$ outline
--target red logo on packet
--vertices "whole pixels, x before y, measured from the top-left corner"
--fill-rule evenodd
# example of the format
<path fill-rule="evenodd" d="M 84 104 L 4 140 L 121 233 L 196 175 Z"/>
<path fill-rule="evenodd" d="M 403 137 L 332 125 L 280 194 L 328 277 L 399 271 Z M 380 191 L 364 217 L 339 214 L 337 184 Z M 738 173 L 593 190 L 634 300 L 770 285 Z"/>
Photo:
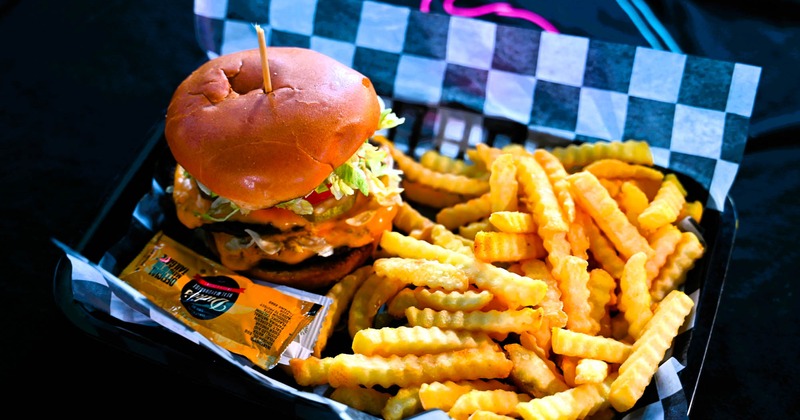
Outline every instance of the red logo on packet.
<path fill-rule="evenodd" d="M 193 279 L 203 286 L 209 288 L 228 292 L 237 293 L 244 293 L 245 289 L 243 288 L 233 288 L 218 284 L 211 283 L 207 281 L 199 274 L 195 274 Z"/>
<path fill-rule="evenodd" d="M 200 320 L 210 320 L 215 318 L 226 312 L 233 307 L 239 296 L 243 293 L 245 289 L 240 287 L 236 280 L 227 276 L 210 276 L 206 277 L 196 274 L 183 288 L 181 292 L 181 303 L 191 315 Z"/>

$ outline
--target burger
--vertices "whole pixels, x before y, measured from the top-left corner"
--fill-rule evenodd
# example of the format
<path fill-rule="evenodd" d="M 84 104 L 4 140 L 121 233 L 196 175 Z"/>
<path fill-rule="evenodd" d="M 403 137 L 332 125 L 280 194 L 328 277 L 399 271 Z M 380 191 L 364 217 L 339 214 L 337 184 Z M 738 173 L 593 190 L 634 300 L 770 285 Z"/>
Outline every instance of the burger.
<path fill-rule="evenodd" d="M 201 234 L 224 266 L 262 280 L 309 290 L 325 289 L 370 259 L 384 230 L 390 230 L 401 199 L 400 177 L 387 150 L 370 141 L 377 131 L 403 123 L 385 106 L 368 77 L 334 59 L 309 49 L 289 47 L 268 47 L 266 66 L 262 65 L 262 51 L 255 49 L 223 55 L 203 63 L 177 87 L 167 109 L 164 135 L 176 165 L 171 191 L 179 222 Z"/>

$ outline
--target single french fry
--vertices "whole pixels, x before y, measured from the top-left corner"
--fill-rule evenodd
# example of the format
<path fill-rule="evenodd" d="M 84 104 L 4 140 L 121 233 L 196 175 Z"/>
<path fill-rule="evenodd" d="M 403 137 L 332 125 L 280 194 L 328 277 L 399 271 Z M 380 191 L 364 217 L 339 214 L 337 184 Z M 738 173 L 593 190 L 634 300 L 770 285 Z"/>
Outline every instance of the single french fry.
<path fill-rule="evenodd" d="M 619 283 L 620 291 L 619 299 L 617 307 L 623 313 L 625 318 L 628 323 L 628 333 L 635 339 L 639 337 L 645 325 L 653 315 L 651 308 L 652 300 L 648 286 L 648 282 L 645 267 L 647 257 L 643 252 L 639 252 L 630 257 L 626 263 Z"/>
<path fill-rule="evenodd" d="M 430 354 L 467 348 L 474 348 L 485 345 L 493 345 L 492 341 L 485 332 L 475 331 L 458 331 L 436 327 L 406 326 L 397 327 L 371 328 L 358 331 L 353 339 L 352 348 L 354 353 L 370 356 L 375 355 L 384 356 L 413 354 L 417 355 Z"/>
<path fill-rule="evenodd" d="M 420 385 L 419 396 L 423 409 L 428 410 L 439 409 L 445 411 L 449 411 L 460 396 L 472 390 L 489 390 L 500 389 L 510 391 L 514 391 L 514 387 L 498 380 L 494 379 L 479 379 L 475 380 L 469 380 L 453 381 L 449 380 L 441 381 L 434 381 Z"/>
<path fill-rule="evenodd" d="M 658 274 L 669 256 L 673 254 L 678 244 L 681 240 L 682 236 L 680 229 L 676 226 L 671 224 L 667 224 L 659 228 L 648 237 L 651 247 L 654 251 L 654 255 L 648 259 L 645 267 L 648 280 L 648 288 L 652 287 L 652 281 Z"/>
<path fill-rule="evenodd" d="M 608 399 L 612 406 L 619 412 L 624 412 L 632 408 L 643 394 L 646 387 L 650 383 L 667 351 L 692 308 L 695 304 L 690 297 L 681 291 L 674 290 L 661 301 L 649 323 L 645 327 L 642 334 L 633 345 L 630 355 L 619 367 L 619 375 L 611 384 Z"/>
<path fill-rule="evenodd" d="M 600 268 L 591 269 L 588 285 L 589 292 L 590 316 L 600 324 L 600 330 L 598 334 L 604 336 L 611 336 L 610 313 L 609 308 L 616 303 L 615 291 L 617 284 L 616 280 L 607 272 Z"/>
<path fill-rule="evenodd" d="M 634 253 L 642 251 L 649 257 L 654 253 L 647 241 L 639 232 L 637 228 L 630 223 L 615 201 L 601 185 L 596 177 L 588 172 L 579 172 L 571 175 L 567 178 L 573 187 L 573 194 L 576 201 L 592 218 L 600 229 L 614 245 L 625 261 Z"/>
<path fill-rule="evenodd" d="M 289 366 L 293 376 L 298 385 L 303 386 L 311 386 L 324 384 L 328 382 L 328 373 L 333 361 L 332 357 L 318 358 L 320 357 L 311 356 L 305 359 L 299 358 L 291 358 L 289 361 Z"/>
<path fill-rule="evenodd" d="M 534 221 L 533 216 L 529 213 L 518 211 L 494 211 L 489 217 L 489 221 L 499 232 L 514 233 L 536 233 L 536 225 Z"/>
<path fill-rule="evenodd" d="M 621 277 L 625 262 L 618 254 L 613 245 L 600 230 L 591 218 L 587 218 L 584 222 L 584 226 L 589 242 L 589 250 L 597 263 L 607 272 L 617 280 Z"/>
<path fill-rule="evenodd" d="M 509 154 L 500 154 L 494 161 L 491 166 L 491 174 L 489 180 L 490 189 L 489 190 L 492 212 L 501 211 L 516 211 L 518 208 L 518 183 L 516 177 L 516 169 L 513 155 Z"/>
<path fill-rule="evenodd" d="M 649 166 L 653 166 L 653 157 L 648 143 L 644 141 L 630 140 L 624 141 L 615 141 L 607 142 L 603 141 L 591 143 L 573 144 L 563 147 L 555 147 L 550 152 L 559 159 L 568 172 L 572 169 L 578 167 L 583 167 L 590 163 L 600 159 L 611 158 L 617 159 L 629 163 Z"/>
<path fill-rule="evenodd" d="M 491 411 L 485 410 L 477 410 L 471 414 L 468 418 L 468 420 L 512 420 L 519 417 L 515 416 L 503 415 L 495 413 Z"/>
<path fill-rule="evenodd" d="M 526 146 L 522 144 L 516 143 L 510 143 L 505 145 L 500 148 L 504 153 L 508 153 L 516 156 L 525 155 L 532 155 L 532 152 L 528 150 Z"/>
<path fill-rule="evenodd" d="M 396 279 L 402 281 L 405 285 L 412 284 L 416 286 L 424 286 L 443 289 L 449 291 L 466 291 L 469 286 L 469 279 L 463 270 L 453 265 L 431 260 L 410 258 L 388 257 L 374 261 L 373 266 L 376 273 L 382 277 Z"/>
<path fill-rule="evenodd" d="M 685 197 L 676 183 L 664 180 L 655 197 L 646 209 L 644 209 L 638 217 L 639 227 L 645 231 L 653 231 L 664 225 L 672 223 L 676 221 L 685 203 Z"/>
<path fill-rule="evenodd" d="M 414 289 L 408 288 L 403 288 L 393 297 L 386 303 L 386 312 L 395 319 L 405 318 L 405 309 L 412 306 L 420 306 Z"/>
<path fill-rule="evenodd" d="M 559 232 L 555 233 L 546 231 L 542 233 L 546 236 L 542 236 L 542 243 L 547 253 L 547 260 L 553 267 L 557 267 L 561 265 L 561 262 L 564 258 L 572 256 L 572 245 L 567 238 L 567 232 Z"/>
<path fill-rule="evenodd" d="M 704 247 L 696 235 L 690 232 L 683 232 L 674 252 L 670 255 L 657 276 L 652 282 L 650 290 L 651 295 L 655 301 L 659 301 L 665 297 L 669 292 L 678 288 L 685 282 L 688 271 L 692 269 L 699 258 L 701 258 L 705 251 Z"/>
<path fill-rule="evenodd" d="M 574 220 L 570 223 L 567 235 L 567 239 L 570 245 L 571 254 L 586 260 L 589 258 L 588 251 L 590 249 L 591 245 L 587 228 L 587 224 L 592 223 L 589 215 L 579 207 L 576 207 Z"/>
<path fill-rule="evenodd" d="M 383 277 L 376 273 L 372 273 L 357 290 L 352 300 L 348 313 L 348 331 L 352 338 L 359 330 L 372 327 L 376 315 L 380 307 L 388 301 L 409 283 L 399 279 Z"/>
<path fill-rule="evenodd" d="M 406 318 L 410 326 L 434 327 L 472 331 L 481 331 L 489 333 L 518 333 L 538 329 L 542 321 L 542 308 L 525 307 L 517 310 L 497 311 L 498 310 L 466 312 L 462 311 L 437 311 L 427 308 L 408 307 L 406 311 Z"/>
<path fill-rule="evenodd" d="M 686 189 L 680 181 L 675 173 L 667 173 L 669 174 L 665 174 L 664 179 L 663 181 L 670 182 L 674 183 L 684 197 L 688 196 L 688 192 Z"/>
<path fill-rule="evenodd" d="M 356 387 L 341 387 L 333 390 L 329 397 L 331 399 L 347 405 L 363 412 L 374 415 L 380 415 L 386 404 L 391 397 L 391 394 L 379 391 L 372 388 Z"/>
<path fill-rule="evenodd" d="M 321 357 L 321 353 L 325 348 L 335 326 L 338 325 L 342 315 L 347 311 L 357 290 L 363 283 L 373 272 L 372 266 L 368 265 L 357 269 L 332 286 L 325 295 L 333 300 L 320 329 L 318 338 L 314 346 L 313 355 L 317 357 Z"/>
<path fill-rule="evenodd" d="M 424 383 L 420 385 L 419 397 L 424 410 L 428 410 L 439 409 L 444 411 L 448 411 L 459 397 L 473 388 L 467 384 L 453 381 L 447 380 L 445 381 L 433 381 L 429 383 Z"/>
<path fill-rule="evenodd" d="M 687 202 L 684 205 L 678 218 L 678 220 L 682 220 L 686 217 L 692 217 L 695 221 L 699 223 L 701 222 L 704 210 L 704 205 L 700 201 L 696 200 L 695 201 Z"/>
<path fill-rule="evenodd" d="M 500 390 L 470 390 L 458 398 L 448 412 L 448 415 L 455 420 L 467 420 L 470 415 L 476 411 L 481 410 L 489 411 L 503 415 L 507 415 L 516 414 L 516 409 L 517 403 L 531 401 L 530 395 L 512 391 Z"/>
<path fill-rule="evenodd" d="M 510 309 L 515 309 L 521 307 L 538 305 L 544 297 L 548 287 L 544 281 L 519 275 L 494 265 L 476 260 L 465 269 L 473 284 L 479 288 L 490 292 Z"/>
<path fill-rule="evenodd" d="M 527 348 L 520 344 L 512 343 L 503 346 L 510 359 L 514 364 L 509 376 L 519 388 L 532 395 L 539 398 L 569 389 L 560 373 L 555 369 L 555 365 L 547 362 L 545 358 L 533 350 Z"/>
<path fill-rule="evenodd" d="M 442 290 L 425 287 L 417 287 L 412 291 L 415 295 L 417 304 L 412 306 L 427 308 L 439 311 L 443 310 L 454 311 L 460 310 L 466 312 L 479 310 L 486 306 L 494 299 L 494 295 L 490 292 L 486 290 L 467 290 L 463 292 L 456 291 L 446 292 Z"/>
<path fill-rule="evenodd" d="M 562 298 L 562 293 L 557 281 L 553 276 L 547 265 L 543 260 L 535 259 L 526 260 L 521 263 L 521 268 L 525 276 L 536 279 L 540 279 L 547 284 L 547 290 L 545 296 L 539 305 L 543 311 L 543 320 L 547 322 L 546 331 L 549 337 L 549 327 L 565 327 L 567 324 L 567 314 L 564 310 L 564 304 Z M 542 346 L 540 342 L 540 346 L 545 349 L 549 349 L 549 345 Z"/>
<path fill-rule="evenodd" d="M 442 154 L 438 151 L 433 149 L 429 149 L 420 156 L 419 163 L 423 166 L 436 172 L 447 173 L 462 175 L 474 178 L 479 178 L 483 175 L 485 175 L 485 171 L 473 164 L 469 164 L 464 160 L 451 157 Z"/>
<path fill-rule="evenodd" d="M 544 239 L 547 235 L 543 232 L 564 233 L 568 232 L 568 227 L 552 186 L 546 173 L 539 163 L 531 156 L 518 156 L 515 161 L 517 168 L 517 174 L 520 185 L 524 191 L 529 212 L 532 213 L 538 228 L 538 232 Z"/>
<path fill-rule="evenodd" d="M 614 339 L 600 336 L 595 336 L 560 328 L 552 328 L 552 348 L 554 353 L 569 356 L 602 360 L 611 363 L 620 363 L 624 362 L 630 353 L 632 346 Z"/>
<path fill-rule="evenodd" d="M 462 395 L 473 389 L 470 385 L 463 382 L 448 381 L 434 381 L 430 383 L 423 383 L 420 387 L 419 395 L 423 409 L 428 410 L 439 409 L 445 411 L 450 410 L 457 399 Z"/>
<path fill-rule="evenodd" d="M 578 385 L 575 383 L 576 369 L 578 363 L 581 358 L 574 356 L 565 355 L 561 354 L 556 354 L 556 360 L 559 367 L 562 372 L 565 382 L 571 389 Z"/>
<path fill-rule="evenodd" d="M 360 386 L 372 387 L 378 385 L 386 388 L 396 385 L 400 387 L 419 386 L 425 383 L 450 380 L 454 381 L 487 378 L 504 378 L 508 376 L 513 364 L 502 351 L 496 351 L 489 347 L 482 347 L 418 356 L 414 355 L 382 357 L 343 353 L 334 357 L 328 372 L 328 382 L 332 387 L 353 386 Z"/>
<path fill-rule="evenodd" d="M 440 209 L 435 216 L 435 222 L 441 224 L 451 230 L 467 224 L 484 218 L 488 218 L 491 213 L 491 196 L 488 192 L 479 196 L 458 204 Z"/>
<path fill-rule="evenodd" d="M 639 227 L 638 217 L 649 205 L 648 199 L 645 193 L 639 188 L 635 182 L 625 181 L 620 186 L 620 190 L 616 198 L 620 207 L 623 211 L 628 219 L 634 226 Z"/>
<path fill-rule="evenodd" d="M 482 231 L 477 233 L 474 240 L 474 254 L 477 259 L 486 262 L 511 262 L 535 258 L 544 258 L 547 254 L 542 239 L 536 233 L 517 233 L 495 232 L 486 232 Z"/>
<path fill-rule="evenodd" d="M 422 259 L 426 259 L 448 264 L 458 267 L 468 266 L 474 262 L 474 258 L 418 239 L 412 238 L 401 233 L 392 231 L 387 231 L 382 234 L 380 242 L 380 246 L 386 250 L 390 254 L 403 258 Z"/>
<path fill-rule="evenodd" d="M 423 205 L 433 208 L 439 209 L 452 206 L 466 201 L 474 196 L 456 193 L 439 189 L 425 183 L 421 180 L 415 181 L 408 179 L 403 179 L 401 182 L 402 193 L 405 201 Z"/>
<path fill-rule="evenodd" d="M 381 412 L 381 415 L 384 420 L 400 420 L 421 413 L 423 410 L 419 395 L 420 386 L 409 386 L 411 387 L 400 388 L 396 394 L 388 399 Z"/>
<path fill-rule="evenodd" d="M 660 181 L 664 179 L 664 174 L 658 170 L 644 165 L 636 164 L 631 164 L 618 159 L 607 158 L 595 161 L 585 166 L 582 170 L 590 172 L 599 178 L 626 179 L 644 179 Z"/>
<path fill-rule="evenodd" d="M 608 398 L 611 382 L 617 375 L 610 375 L 605 381 L 598 383 L 590 383 L 579 385 L 573 388 L 545 397 L 533 399 L 528 402 L 522 402 L 517 405 L 517 410 L 525 420 L 564 419 L 581 419 L 591 415 L 608 406 Z"/>
<path fill-rule="evenodd" d="M 607 362 L 600 360 L 585 358 L 578 360 L 575 372 L 575 384 L 578 385 L 588 383 L 599 383 L 604 381 L 608 375 L 609 371 L 609 367 Z"/>
<path fill-rule="evenodd" d="M 648 358 L 654 356 L 643 349 L 657 343 L 665 351 L 671 346 L 671 341 L 678 333 L 694 307 L 694 302 L 691 297 L 681 290 L 673 290 L 657 305 L 652 318 L 645 326 L 641 336 L 633 343 L 628 359 L 631 359 L 626 366 L 619 366 L 619 374 L 624 373 L 628 367 L 636 362 L 636 358 L 643 357 Z M 661 357 L 655 362 L 662 362 L 664 352 Z"/>
<path fill-rule="evenodd" d="M 495 159 L 506 152 L 499 148 L 490 146 L 484 143 L 478 143 L 474 149 L 474 153 L 468 153 L 468 156 L 475 161 L 480 163 L 488 169 L 491 167 Z"/>
<path fill-rule="evenodd" d="M 606 178 L 598 177 L 597 179 L 602 187 L 605 188 L 611 198 L 613 198 L 616 200 L 620 193 L 623 182 L 622 180 Z"/>
<path fill-rule="evenodd" d="M 544 149 L 536 149 L 533 153 L 534 157 L 544 170 L 549 178 L 555 194 L 561 206 L 563 214 L 567 223 L 572 223 L 575 219 L 575 204 L 572 198 L 566 178 L 568 174 L 560 160 L 550 152 Z"/>
<path fill-rule="evenodd" d="M 587 261 L 570 255 L 561 259 L 558 266 L 553 268 L 553 275 L 556 279 L 561 293 L 564 306 L 564 311 L 567 315 L 567 322 L 566 327 L 571 330 L 593 335 L 600 331 L 600 323 L 591 316 L 591 306 L 589 302 L 589 293 L 588 283 L 590 278 Z"/>

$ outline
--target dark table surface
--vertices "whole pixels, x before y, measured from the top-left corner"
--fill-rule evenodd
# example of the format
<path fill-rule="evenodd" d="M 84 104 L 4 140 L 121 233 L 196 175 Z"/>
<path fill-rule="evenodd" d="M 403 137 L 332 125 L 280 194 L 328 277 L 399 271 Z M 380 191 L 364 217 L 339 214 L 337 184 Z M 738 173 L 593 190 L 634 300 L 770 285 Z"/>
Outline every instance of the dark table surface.
<path fill-rule="evenodd" d="M 2 400 L 11 403 L 25 402 L 26 409 L 53 408 L 73 413 L 150 415 L 179 413 L 193 415 L 236 414 L 281 415 L 281 406 L 268 408 L 178 373 L 172 368 L 111 346 L 82 332 L 62 314 L 54 302 L 53 275 L 61 253 L 51 242 L 52 237 L 69 244 L 78 242 L 141 147 L 150 130 L 161 119 L 174 87 L 205 58 L 194 37 L 191 0 L 85 1 L 56 2 L 32 1 L 0 1 L 0 39 L 5 40 L 0 71 L 0 155 L 3 159 L 0 180 L 4 199 L 0 227 L 4 256 L 2 288 L 4 321 L 1 343 L 0 382 L 6 385 Z M 651 2 L 682 43 L 708 56 L 764 66 L 747 153 L 731 192 L 738 218 L 738 232 L 692 414 L 693 418 L 773 418 L 798 416 L 800 366 L 798 333 L 796 264 L 799 258 L 800 149 L 797 145 L 800 121 L 797 105 L 800 44 L 797 2 L 774 2 L 783 13 L 755 15 L 753 10 L 725 10 L 723 3 L 703 2 L 681 7 L 673 2 Z"/>

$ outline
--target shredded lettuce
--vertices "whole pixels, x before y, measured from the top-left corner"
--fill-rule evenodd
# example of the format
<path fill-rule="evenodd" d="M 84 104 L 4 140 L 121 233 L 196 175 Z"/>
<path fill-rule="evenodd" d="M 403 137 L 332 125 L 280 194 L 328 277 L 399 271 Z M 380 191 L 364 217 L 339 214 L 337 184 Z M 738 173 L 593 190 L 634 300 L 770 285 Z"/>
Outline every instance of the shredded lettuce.
<path fill-rule="evenodd" d="M 313 211 L 313 206 L 306 200 L 302 198 L 298 198 L 291 200 L 287 201 L 277 204 L 276 207 L 285 209 L 293 211 L 294 213 L 303 215 L 307 214 L 311 214 Z"/>
<path fill-rule="evenodd" d="M 232 251 L 236 251 L 254 246 L 256 246 L 268 255 L 275 255 L 287 248 L 291 249 L 298 248 L 310 250 L 321 256 L 327 257 L 333 254 L 334 248 L 321 237 L 308 237 L 300 236 L 289 239 L 288 243 L 265 239 L 258 233 L 250 229 L 245 229 L 246 234 L 249 236 L 249 240 L 245 238 L 233 238 L 224 244 L 225 247 Z"/>
<path fill-rule="evenodd" d="M 366 141 L 350 159 L 335 170 L 326 180 L 332 193 L 337 200 L 347 195 L 350 195 L 358 191 L 367 196 L 373 194 L 380 199 L 387 198 L 398 193 L 392 186 L 399 183 L 401 171 L 393 168 L 393 162 L 387 158 L 387 152 Z M 388 186 L 380 178 L 384 176 L 389 176 Z"/>
<path fill-rule="evenodd" d="M 388 205 L 397 202 L 401 190 L 398 186 L 402 172 L 393 168 L 393 160 L 387 159 L 388 153 L 365 140 L 355 154 L 346 162 L 335 169 L 314 191 L 319 192 L 330 190 L 337 200 L 353 194 L 358 191 L 367 196 L 373 193 L 382 205 Z M 391 108 L 385 108 L 385 104 L 382 98 L 378 97 L 381 109 L 379 125 L 379 130 L 394 128 L 404 122 L 406 118 L 399 118 L 392 112 Z M 302 197 L 279 204 L 278 206 L 289 209 L 298 214 L 311 214 L 313 210 L 312 206 Z M 384 176 L 388 177 L 388 183 L 384 183 L 380 178 Z"/>
<path fill-rule="evenodd" d="M 380 105 L 381 111 L 378 130 L 389 129 L 393 128 L 402 124 L 405 120 L 405 118 L 398 118 L 396 114 L 393 113 L 391 108 L 386 108 L 383 100 L 379 95 L 378 98 Z"/>
<path fill-rule="evenodd" d="M 241 212 L 246 214 L 246 210 L 242 209 L 234 202 L 217 194 L 212 191 L 198 180 L 195 177 L 194 180 L 201 191 L 213 199 L 208 212 L 198 215 L 206 221 L 222 222 L 227 220 L 237 213 Z M 188 172 L 184 170 L 184 174 L 188 177 L 193 178 Z M 223 214 L 223 217 L 212 216 L 212 214 Z"/>

